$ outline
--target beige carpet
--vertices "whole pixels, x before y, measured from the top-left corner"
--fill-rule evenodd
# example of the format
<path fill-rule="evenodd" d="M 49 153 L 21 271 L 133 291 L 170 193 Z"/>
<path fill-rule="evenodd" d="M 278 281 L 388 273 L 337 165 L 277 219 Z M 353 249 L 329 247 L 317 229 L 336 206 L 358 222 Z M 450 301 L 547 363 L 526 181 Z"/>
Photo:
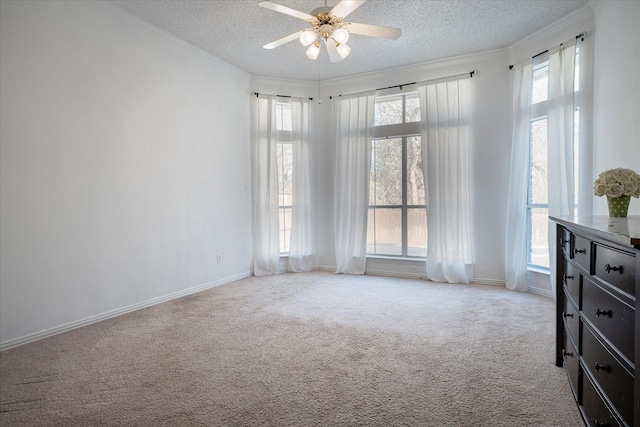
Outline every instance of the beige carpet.
<path fill-rule="evenodd" d="M 580 416 L 571 395 L 564 370 L 554 366 L 554 303 L 551 299 L 497 287 L 436 284 L 425 281 L 315 272 L 262 278 L 249 278 L 9 350 L 0 353 L 0 426 L 533 426 L 582 426 Z"/>

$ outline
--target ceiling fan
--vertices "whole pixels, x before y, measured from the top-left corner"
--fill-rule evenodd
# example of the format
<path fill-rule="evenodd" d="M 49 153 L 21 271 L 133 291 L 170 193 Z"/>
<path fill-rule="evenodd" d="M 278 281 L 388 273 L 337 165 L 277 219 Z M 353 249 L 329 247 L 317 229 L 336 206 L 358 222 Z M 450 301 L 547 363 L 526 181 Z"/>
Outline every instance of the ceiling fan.
<path fill-rule="evenodd" d="M 343 19 L 367 0 L 342 0 L 334 7 L 328 7 L 326 0 L 324 7 L 318 7 L 308 14 L 300 11 L 268 1 L 259 1 L 259 6 L 307 21 L 310 27 L 289 35 L 263 46 L 266 49 L 272 49 L 297 39 L 305 46 L 309 46 L 306 54 L 308 58 L 314 60 L 318 57 L 322 41 L 325 45 L 331 62 L 339 62 L 349 55 L 351 49 L 346 43 L 349 38 L 349 33 L 396 40 L 401 34 L 401 29 L 358 23 L 347 22 Z"/>

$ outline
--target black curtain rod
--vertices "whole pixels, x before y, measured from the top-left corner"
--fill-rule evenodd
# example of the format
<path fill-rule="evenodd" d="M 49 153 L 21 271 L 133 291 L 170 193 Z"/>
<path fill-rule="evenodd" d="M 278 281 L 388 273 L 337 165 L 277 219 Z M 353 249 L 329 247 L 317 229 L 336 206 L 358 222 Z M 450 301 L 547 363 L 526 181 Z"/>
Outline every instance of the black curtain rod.
<path fill-rule="evenodd" d="M 287 98 L 292 98 L 292 96 L 286 95 L 275 95 L 276 97 Z M 254 94 L 257 98 L 259 95 L 259 93 L 258 92 L 254 92 Z M 315 98 L 312 97 L 307 98 L 311 101 Z"/>
<path fill-rule="evenodd" d="M 377 91 L 395 88 L 400 88 L 401 91 L 404 86 L 414 85 L 418 83 L 416 82 L 411 82 L 413 83 L 408 83 L 391 86 L 382 88 L 375 89 L 375 91 Z M 474 70 L 469 73 L 470 74 L 470 78 L 472 78 L 475 72 L 475 70 Z M 343 95 L 341 94 L 337 96 L 341 97 Z M 329 98 L 331 99 L 334 97 L 330 96 Z"/>
<path fill-rule="evenodd" d="M 416 84 L 418 82 L 411 82 L 413 83 L 408 83 L 397 85 L 387 87 L 376 89 L 376 91 L 384 90 L 389 89 L 396 88 L 400 88 L 401 91 L 403 87 L 403 86 L 407 86 Z"/>
<path fill-rule="evenodd" d="M 583 41 L 587 34 L 584 30 L 583 32 L 574 37 L 576 38 L 574 39 L 579 39 L 579 38 Z M 549 52 L 548 48 L 547 50 L 544 51 L 532 56 L 532 59 L 534 59 L 539 56 Z M 511 65 L 509 65 L 509 69 L 512 70 L 515 64 Z M 563 44 L 564 43 L 559 44 L 562 46 Z"/>

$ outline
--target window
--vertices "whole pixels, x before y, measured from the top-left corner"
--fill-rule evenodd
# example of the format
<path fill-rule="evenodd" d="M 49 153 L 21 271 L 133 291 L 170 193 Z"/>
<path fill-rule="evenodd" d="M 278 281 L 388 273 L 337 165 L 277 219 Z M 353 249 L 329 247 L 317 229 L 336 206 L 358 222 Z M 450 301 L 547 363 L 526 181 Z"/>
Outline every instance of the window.
<path fill-rule="evenodd" d="M 371 255 L 406 257 L 426 257 L 427 229 L 425 186 L 422 169 L 419 98 L 416 91 L 405 94 L 393 94 L 376 97 L 374 120 L 374 138 L 372 143 L 367 241 L 367 253 Z"/>
<path fill-rule="evenodd" d="M 550 264 L 549 258 L 548 235 L 548 143 L 547 122 L 548 100 L 549 64 L 548 53 L 537 58 L 538 62 L 534 63 L 532 81 L 529 151 L 530 156 L 527 207 L 528 261 L 529 267 L 548 269 Z M 579 140 L 578 136 L 579 122 L 579 109 L 576 107 L 574 119 L 574 170 L 578 171 L 578 152 Z M 575 91 L 579 92 L 579 54 L 577 50 L 576 56 Z M 575 174 L 575 188 L 578 188 L 577 181 L 578 174 Z M 577 208 L 577 191 L 575 204 Z"/>
<path fill-rule="evenodd" d="M 293 189 L 292 181 L 293 169 L 292 121 L 291 114 L 291 104 L 284 101 L 279 101 L 276 103 L 277 159 L 278 193 L 279 205 L 279 245 L 281 254 L 288 254 L 290 241 L 291 229 L 292 199 Z"/>
<path fill-rule="evenodd" d="M 547 112 L 548 90 L 548 77 L 549 67 L 548 54 L 533 68 L 532 91 L 531 100 L 532 104 L 530 124 L 529 171 L 527 206 L 528 258 L 528 265 L 544 268 L 549 268 L 548 236 L 548 186 L 547 182 L 548 170 L 547 143 Z"/>

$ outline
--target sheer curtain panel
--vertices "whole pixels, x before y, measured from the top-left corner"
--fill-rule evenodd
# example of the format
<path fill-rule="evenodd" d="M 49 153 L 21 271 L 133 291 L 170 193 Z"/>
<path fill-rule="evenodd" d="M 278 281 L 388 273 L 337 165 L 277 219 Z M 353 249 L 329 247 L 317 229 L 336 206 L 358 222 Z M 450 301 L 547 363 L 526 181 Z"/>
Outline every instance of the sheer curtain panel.
<path fill-rule="evenodd" d="M 530 119 L 532 84 L 532 60 L 514 66 L 513 71 L 512 135 L 509 178 L 508 183 L 506 226 L 505 257 L 505 275 L 506 287 L 511 290 L 524 291 L 528 290 L 527 273 L 527 213 L 529 148 Z"/>
<path fill-rule="evenodd" d="M 313 264 L 312 208 L 311 204 L 310 163 L 309 113 L 310 103 L 308 99 L 291 98 L 292 124 L 293 164 L 292 177 L 293 186 L 292 205 L 292 219 L 288 263 L 288 269 L 294 272 L 311 271 Z"/>
<path fill-rule="evenodd" d="M 334 229 L 337 273 L 364 274 L 366 265 L 366 246 L 369 188 L 369 177 L 374 106 L 374 92 L 342 97 L 333 103 L 336 138 L 335 198 Z"/>
<path fill-rule="evenodd" d="M 550 51 L 549 62 L 549 99 L 548 122 L 548 211 L 550 216 L 574 215 L 575 203 L 574 138 L 575 132 L 574 121 L 576 111 L 575 96 L 575 77 L 576 39 L 573 39 Z M 549 234 L 550 275 L 553 295 L 555 295 L 555 280 L 556 232 L 555 227 L 549 225 Z"/>
<path fill-rule="evenodd" d="M 427 275 L 432 281 L 455 283 L 468 283 L 473 281 L 473 262 L 470 219 L 469 160 L 469 75 L 465 75 L 420 83 L 418 87 L 421 112 L 423 171 L 426 184 L 428 240 L 427 245 Z"/>
<path fill-rule="evenodd" d="M 255 276 L 278 273 L 279 264 L 279 214 L 276 149 L 277 142 L 276 119 L 276 96 L 261 96 L 253 98 L 252 107 L 253 118 L 252 123 L 252 172 L 253 204 L 253 268 Z"/>

